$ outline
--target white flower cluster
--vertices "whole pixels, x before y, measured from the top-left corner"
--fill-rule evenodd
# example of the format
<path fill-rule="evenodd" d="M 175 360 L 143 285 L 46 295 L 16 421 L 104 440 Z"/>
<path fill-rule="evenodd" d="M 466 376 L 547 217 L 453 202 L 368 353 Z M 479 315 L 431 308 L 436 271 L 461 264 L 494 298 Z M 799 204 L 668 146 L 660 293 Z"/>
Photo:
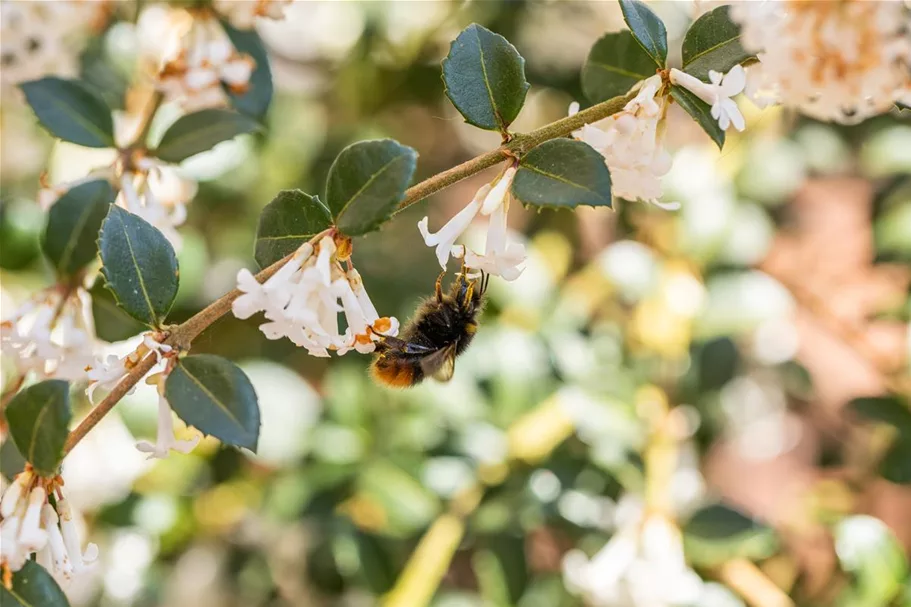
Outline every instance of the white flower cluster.
<path fill-rule="evenodd" d="M 590 559 L 581 550 L 571 550 L 565 555 L 563 563 L 564 584 L 571 592 L 584 596 L 592 607 L 603 607 L 619 605 L 661 607 L 698 605 L 703 591 L 704 582 L 686 563 L 680 531 L 672 522 L 657 514 L 645 515 L 641 501 L 626 495 L 617 506 L 618 529 L 604 547 Z"/>
<path fill-rule="evenodd" d="M 285 9 L 293 0 L 249 0 L 245 1 L 233 0 L 214 0 L 213 8 L 222 15 L 226 17 L 235 28 L 247 30 L 253 28 L 257 18 L 266 18 L 276 20 L 283 18 Z"/>
<path fill-rule="evenodd" d="M 424 217 L 417 225 L 427 246 L 435 247 L 436 254 L 441 267 L 445 270 L 450 256 L 463 259 L 466 268 L 499 276 L 508 281 L 516 280 L 522 273 L 527 255 L 523 244 L 508 241 L 507 222 L 511 186 L 517 170 L 510 165 L 495 184 L 486 184 L 480 188 L 466 207 L 458 213 L 436 233 L 429 232 L 429 217 Z M 478 214 L 489 217 L 484 253 L 475 252 L 464 245 L 454 244 L 467 229 Z"/>
<path fill-rule="evenodd" d="M 56 479 L 48 481 L 37 476 L 29 469 L 17 475 L 0 500 L 0 566 L 11 572 L 19 571 L 33 554 L 37 554 L 37 561 L 48 570 L 65 579 L 84 571 L 98 556 L 97 545 L 89 544 L 83 553 L 74 520 L 73 512 Z M 48 502 L 48 490 L 56 494 L 55 507 Z"/>
<path fill-rule="evenodd" d="M 169 101 L 179 102 L 186 111 L 195 111 L 205 108 L 225 106 L 229 103 L 223 88 L 223 84 L 233 92 L 239 94 L 246 92 L 255 64 L 254 58 L 238 52 L 216 17 L 208 12 L 193 16 L 190 28 L 182 37 L 174 55 L 167 58 L 158 75 L 158 87 Z"/>
<path fill-rule="evenodd" d="M 312 356 L 326 357 L 332 349 L 342 355 L 353 349 L 361 353 L 374 352 L 376 342 L 383 336 L 396 336 L 400 323 L 393 317 L 380 317 L 366 291 L 359 273 L 348 263 L 347 271 L 341 265 L 340 256 L 346 259 L 350 251 L 350 241 L 342 241 L 341 251 L 332 236 L 325 235 L 316 244 L 304 243 L 286 264 L 261 285 L 246 268 L 238 273 L 238 289 L 245 293 L 233 302 L 232 309 L 236 317 L 245 319 L 262 310 L 268 322 L 259 327 L 268 339 L 288 338 L 297 345 L 306 348 Z M 338 315 L 344 313 L 348 327 L 343 334 L 339 331 Z"/>
<path fill-rule="evenodd" d="M 72 76 L 78 72 L 78 53 L 92 27 L 106 17 L 106 2 L 65 1 L 52 2 L 27 2 L 5 1 L 0 4 L 0 79 L 5 87 L 49 75 Z"/>
<path fill-rule="evenodd" d="M 640 200 L 670 209 L 680 208 L 678 203 L 662 203 L 658 200 L 664 195 L 660 178 L 670 171 L 672 163 L 671 155 L 664 146 L 663 122 L 667 105 L 667 94 L 657 95 L 663 86 L 661 76 L 657 74 L 640 83 L 636 97 L 629 102 L 622 111 L 594 124 L 586 125 L 573 133 L 573 137 L 588 144 L 603 155 L 611 174 L 612 191 L 614 196 L 630 200 Z M 576 114 L 580 106 L 574 102 L 570 108 L 570 115 Z"/>
<path fill-rule="evenodd" d="M 749 68 L 750 88 L 763 92 L 771 98 L 820 120 L 854 123 L 890 110 L 896 101 L 911 103 L 911 42 L 909 9 L 904 3 L 891 1 L 875 2 L 848 0 L 841 2 L 808 2 L 786 1 L 736 2 L 732 4 L 731 17 L 742 26 L 742 43 L 748 51 L 758 53 L 760 63 Z"/>
<path fill-rule="evenodd" d="M 0 321 L 0 353 L 11 358 L 18 374 L 23 376 L 32 372 L 40 379 L 52 378 L 68 380 L 77 380 L 85 377 L 85 367 L 92 363 L 92 351 L 95 345 L 95 336 L 90 296 L 82 287 L 66 292 L 59 285 L 40 293 L 19 307 L 11 316 Z"/>

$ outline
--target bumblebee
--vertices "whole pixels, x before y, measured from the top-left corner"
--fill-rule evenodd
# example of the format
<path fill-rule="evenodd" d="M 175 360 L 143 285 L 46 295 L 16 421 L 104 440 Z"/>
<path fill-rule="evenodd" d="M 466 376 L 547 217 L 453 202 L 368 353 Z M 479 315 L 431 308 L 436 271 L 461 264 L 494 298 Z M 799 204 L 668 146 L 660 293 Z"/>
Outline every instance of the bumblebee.
<path fill-rule="evenodd" d="M 422 303 L 412 319 L 403 329 L 399 337 L 385 337 L 377 343 L 376 356 L 371 367 L 372 375 L 378 382 L 391 387 L 403 388 L 416 385 L 429 376 L 444 382 L 450 380 L 454 372 L 455 358 L 469 346 L 478 328 L 477 319 L 483 307 L 489 275 L 482 273 L 478 279 L 469 279 L 463 270 L 457 276 L 448 295 L 442 292 L 443 272 L 436 281 L 435 296 Z"/>

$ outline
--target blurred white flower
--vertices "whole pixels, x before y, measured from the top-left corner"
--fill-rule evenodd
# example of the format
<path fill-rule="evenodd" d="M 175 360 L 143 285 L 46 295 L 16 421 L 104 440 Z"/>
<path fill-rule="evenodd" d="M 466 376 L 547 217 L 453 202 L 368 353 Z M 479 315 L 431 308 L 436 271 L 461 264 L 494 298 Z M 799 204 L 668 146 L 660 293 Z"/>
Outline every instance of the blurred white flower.
<path fill-rule="evenodd" d="M 331 349 L 342 355 L 353 349 L 365 354 L 375 350 L 375 342 L 383 336 L 396 336 L 400 323 L 393 317 L 380 317 L 368 295 L 358 272 L 351 267 L 347 271 L 341 267 L 336 243 L 331 235 L 322 237 L 315 246 L 309 243 L 302 245 L 288 262 L 261 285 L 248 270 L 243 269 L 237 274 L 238 288 L 244 293 L 233 302 L 232 309 L 235 316 L 243 320 L 262 310 L 269 321 L 259 328 L 269 340 L 286 337 L 315 356 L 328 357 Z M 345 314 L 348 327 L 344 333 L 339 331 L 338 315 L 341 311 Z"/>
<path fill-rule="evenodd" d="M 226 106 L 229 100 L 222 87 L 224 83 L 233 93 L 243 93 L 248 89 L 255 62 L 250 56 L 237 51 L 219 21 L 211 14 L 194 13 L 190 27 L 182 36 L 176 52 L 167 56 L 158 76 L 158 87 L 169 101 L 176 101 L 187 111 L 196 111 L 204 108 Z"/>
<path fill-rule="evenodd" d="M 436 255 L 441 267 L 445 270 L 450 256 L 464 259 L 464 263 L 467 268 L 499 276 L 510 282 L 520 276 L 524 268 L 526 253 L 524 245 L 514 242 L 508 242 L 507 225 L 507 215 L 511 196 L 509 191 L 516 173 L 516 167 L 509 166 L 496 183 L 486 184 L 479 189 L 470 203 L 434 234 L 429 231 L 429 217 L 424 217 L 418 224 L 418 228 L 427 246 L 435 247 Z M 485 249 L 483 253 L 470 250 L 467 246 L 455 244 L 479 213 L 489 217 Z"/>
<path fill-rule="evenodd" d="M 89 2 L 66 0 L 51 3 L 43 2 L 3 1 L 0 6 L 0 80 L 5 88 L 25 81 L 33 80 L 50 75 L 67 77 L 77 75 L 79 67 L 79 51 L 87 40 L 93 25 L 99 25 L 106 16 L 107 7 L 104 1 Z"/>
<path fill-rule="evenodd" d="M 247 30 L 253 28 L 258 17 L 276 20 L 282 19 L 286 8 L 294 0 L 214 0 L 212 6 L 219 13 L 227 18 L 234 27 Z"/>
<path fill-rule="evenodd" d="M 195 196 L 197 188 L 196 183 L 180 176 L 174 168 L 151 158 L 142 158 L 137 163 L 137 170 L 124 172 L 120 178 L 120 190 L 116 202 L 120 206 L 140 217 L 159 230 L 168 240 L 177 251 L 181 248 L 182 238 L 176 229 L 186 221 L 186 204 Z"/>
<path fill-rule="evenodd" d="M 186 454 L 191 452 L 199 442 L 202 434 L 196 434 L 192 439 L 186 440 L 177 439 L 174 434 L 172 412 L 169 404 L 164 395 L 164 375 L 158 383 L 158 421 L 156 437 L 156 442 L 142 441 L 137 442 L 136 447 L 140 452 L 149 454 L 148 459 L 161 459 L 166 458 L 171 450 Z"/>
<path fill-rule="evenodd" d="M 629 200 L 642 200 L 666 209 L 679 209 L 679 203 L 663 203 L 659 201 L 663 192 L 660 178 L 671 170 L 672 157 L 664 147 L 663 122 L 667 106 L 667 95 L 656 96 L 662 87 L 661 76 L 657 74 L 639 83 L 638 95 L 625 106 L 624 110 L 597 123 L 586 125 L 573 133 L 573 137 L 588 144 L 603 155 L 611 173 L 612 191 L 615 196 Z M 569 115 L 579 112 L 579 104 L 574 102 L 570 107 Z"/>
<path fill-rule="evenodd" d="M 36 476 L 29 468 L 18 475 L 0 500 L 0 566 L 13 572 L 18 571 L 33 554 L 37 554 L 38 562 L 54 574 L 66 580 L 83 571 L 98 557 L 97 545 L 89 544 L 83 553 L 75 525 L 72 509 L 62 492 L 60 478 L 46 479 Z M 56 494 L 55 507 L 48 502 L 48 490 Z"/>
<path fill-rule="evenodd" d="M 853 123 L 890 110 L 895 102 L 908 95 L 911 90 L 911 40 L 907 33 L 909 18 L 908 7 L 899 2 L 862 2 L 854 0 L 845 2 L 738 2 L 732 4 L 731 17 L 742 26 L 742 43 L 747 50 L 758 53 L 760 62 L 749 69 L 750 92 L 758 90 L 817 119 Z"/>
<path fill-rule="evenodd" d="M 18 374 L 23 375 L 34 372 L 39 379 L 54 378 L 74 381 L 85 378 L 85 368 L 93 362 L 93 352 L 96 342 L 91 306 L 91 295 L 81 287 L 68 291 L 56 286 L 39 293 L 18 308 L 11 316 L 0 321 L 0 353 L 12 358 Z"/>
<path fill-rule="evenodd" d="M 675 68 L 670 69 L 670 78 L 671 82 L 689 90 L 711 106 L 711 114 L 718 122 L 720 128 L 726 131 L 731 124 L 739 131 L 744 131 L 746 121 L 732 98 L 744 91 L 746 84 L 746 72 L 742 66 L 736 65 L 724 75 L 714 70 L 709 71 L 710 83 L 706 83 L 690 75 Z"/>

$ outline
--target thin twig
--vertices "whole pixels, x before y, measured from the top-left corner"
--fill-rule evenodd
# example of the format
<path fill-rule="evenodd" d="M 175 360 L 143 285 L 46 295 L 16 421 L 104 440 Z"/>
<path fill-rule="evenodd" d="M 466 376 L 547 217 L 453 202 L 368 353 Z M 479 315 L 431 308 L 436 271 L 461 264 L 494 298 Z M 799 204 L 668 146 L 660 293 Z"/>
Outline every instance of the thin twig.
<path fill-rule="evenodd" d="M 610 99 L 524 135 L 518 135 L 510 142 L 493 151 L 484 154 L 425 180 L 408 189 L 399 207 L 399 211 L 453 184 L 511 157 L 520 156 L 537 145 L 547 140 L 565 136 L 587 124 L 603 119 L 622 110 L 630 96 L 624 96 Z M 133 368 L 69 435 L 64 448 L 64 454 L 68 453 L 154 366 L 156 359 L 154 353 L 150 353 Z M 242 291 L 234 289 L 170 331 L 163 343 L 184 350 L 188 350 L 192 342 L 200 333 L 230 311 L 233 301 L 242 295 Z M 293 257 L 293 253 L 261 271 L 255 278 L 261 283 L 273 275 Z M 161 100 L 160 95 L 153 105 L 154 109 Z M 147 133 L 148 123 L 142 131 Z"/>

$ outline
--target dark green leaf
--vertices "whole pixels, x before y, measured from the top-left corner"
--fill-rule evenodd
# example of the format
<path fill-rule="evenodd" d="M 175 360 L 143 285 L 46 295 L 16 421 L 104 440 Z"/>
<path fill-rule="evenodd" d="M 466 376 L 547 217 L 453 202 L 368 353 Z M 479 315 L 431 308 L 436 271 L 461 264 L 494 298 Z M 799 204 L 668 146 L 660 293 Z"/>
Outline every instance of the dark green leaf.
<path fill-rule="evenodd" d="M 167 162 L 176 163 L 196 154 L 210 150 L 218 143 L 234 138 L 238 135 L 255 131 L 260 128 L 257 122 L 248 116 L 231 110 L 219 109 L 204 109 L 204 110 L 183 116 L 168 128 L 157 147 L 151 154 Z"/>
<path fill-rule="evenodd" d="M 683 71 L 708 82 L 708 71 L 713 70 L 724 74 L 735 66 L 743 63 L 754 56 L 744 49 L 740 40 L 741 33 L 740 27 L 730 19 L 730 6 L 725 5 L 704 14 L 692 24 L 686 34 L 682 47 Z"/>
<path fill-rule="evenodd" d="M 102 272 L 119 305 L 134 318 L 154 328 L 160 327 L 173 303 L 179 285 L 178 264 L 174 250 L 161 232 L 141 218 L 116 206 L 112 206 L 102 227 L 99 245 L 103 265 Z"/>
<path fill-rule="evenodd" d="M 29 559 L 21 569 L 12 575 L 12 589 L 7 589 L 0 583 L 0 603 L 4 607 L 69 607 L 69 603 L 64 593 L 49 572 L 36 562 Z"/>
<path fill-rule="evenodd" d="M 547 141 L 531 150 L 521 161 L 512 186 L 512 194 L 524 204 L 560 208 L 574 208 L 580 205 L 611 207 L 611 183 L 609 171 L 602 156 L 588 145 L 582 142 L 564 138 Z"/>
<path fill-rule="evenodd" d="M 114 147 L 114 128 L 110 109 L 96 93 L 77 80 L 67 80 L 54 77 L 47 77 L 42 79 L 24 83 L 20 85 L 30 105 L 41 123 L 52 135 L 66 141 L 89 147 L 102 148 Z"/>
<path fill-rule="evenodd" d="M 329 227 L 332 222 L 330 211 L 317 196 L 311 196 L 299 190 L 286 190 L 280 192 L 262 211 L 259 220 L 255 245 L 255 258 L 260 267 L 265 267 L 281 259 L 294 251 L 313 236 Z"/>
<path fill-rule="evenodd" d="M 777 537 L 771 528 L 727 506 L 717 504 L 700 509 L 683 528 L 685 549 L 690 562 L 700 566 L 713 566 L 735 558 L 758 560 L 774 554 L 778 547 Z"/>
<path fill-rule="evenodd" d="M 8 479 L 12 479 L 18 474 L 23 471 L 26 463 L 24 458 L 17 449 L 13 440 L 5 440 L 0 446 L 0 473 Z M 6 415 L 3 415 L 4 420 Z"/>
<path fill-rule="evenodd" d="M 505 133 L 507 128 L 515 119 L 522 108 L 529 85 L 524 74 L 524 60 L 513 45 L 503 37 L 473 23 L 462 31 L 452 43 L 449 54 L 442 62 L 444 86 L 446 94 L 468 123 L 489 130 L 498 130 Z"/>
<path fill-rule="evenodd" d="M 184 422 L 195 427 L 206 434 L 214 436 L 226 444 L 256 450 L 260 426 L 260 414 L 256 394 L 250 381 L 241 369 L 225 358 L 204 354 L 184 357 L 169 375 L 165 385 L 165 395 L 171 407 Z"/>
<path fill-rule="evenodd" d="M 146 327 L 126 313 L 118 304 L 110 288 L 106 286 L 104 276 L 99 274 L 95 280 L 90 291 L 94 326 L 97 337 L 104 341 L 113 342 L 125 340 L 144 331 Z"/>
<path fill-rule="evenodd" d="M 44 476 L 54 476 L 63 456 L 63 447 L 68 434 L 68 426 L 71 416 L 69 401 L 69 387 L 67 382 L 60 380 L 47 380 L 20 391 L 8 405 L 6 413 L 10 433 L 19 451 L 38 473 Z"/>
<path fill-rule="evenodd" d="M 411 148 L 389 139 L 357 142 L 342 150 L 331 166 L 327 182 L 326 202 L 338 228 L 344 233 L 351 236 L 361 235 L 374 230 L 387 220 L 403 197 L 406 188 L 410 182 L 416 166 L 417 152 Z"/>
<path fill-rule="evenodd" d="M 899 398 L 894 396 L 882 396 L 880 397 L 868 397 L 856 398 L 849 403 L 849 409 L 858 415 L 868 420 L 880 422 L 894 426 L 901 432 L 911 437 L 911 410 L 907 404 Z"/>
<path fill-rule="evenodd" d="M 711 116 L 711 110 L 710 106 L 688 90 L 682 87 L 676 85 L 672 85 L 670 91 L 672 96 L 680 105 L 685 110 L 690 114 L 719 147 L 722 148 L 725 140 L 725 133 L 720 127 L 716 119 Z"/>
<path fill-rule="evenodd" d="M 649 8 L 642 2 L 638 0 L 619 0 L 624 18 L 633 35 L 651 57 L 658 67 L 665 68 L 667 54 L 667 34 L 665 26 L 661 19 Z"/>
<path fill-rule="evenodd" d="M 699 383 L 701 392 L 716 390 L 721 388 L 735 376 L 740 357 L 739 352 L 735 344 L 730 338 L 725 336 L 707 342 L 700 349 L 698 355 Z"/>
<path fill-rule="evenodd" d="M 239 94 L 232 92 L 228 86 L 225 90 L 231 99 L 232 105 L 236 110 L 257 120 L 261 120 L 269 108 L 273 94 L 273 87 L 272 76 L 267 52 L 262 40 L 255 29 L 245 30 L 236 29 L 223 19 L 222 25 L 235 48 L 242 53 L 246 53 L 257 63 L 249 81 L 249 87 L 246 92 Z"/>
<path fill-rule="evenodd" d="M 358 558 L 360 563 L 360 575 L 364 580 L 371 592 L 378 596 L 388 592 L 393 586 L 397 578 L 397 573 L 392 553 L 383 544 L 379 537 L 355 530 L 352 538 L 357 547 Z"/>
<path fill-rule="evenodd" d="M 105 180 L 96 180 L 75 186 L 58 199 L 50 210 L 47 224 L 42 241 L 42 248 L 46 256 L 52 263 L 59 276 L 64 277 L 71 276 L 95 259 L 98 252 L 98 236 L 101 226 L 116 195 L 110 183 Z"/>
<path fill-rule="evenodd" d="M 895 438 L 893 443 L 882 458 L 879 465 L 879 474 L 886 480 L 893 483 L 906 485 L 911 484 L 911 435 L 901 434 Z"/>
<path fill-rule="evenodd" d="M 582 87 L 586 98 L 593 103 L 598 103 L 626 93 L 638 82 L 656 74 L 656 68 L 654 62 L 628 30 L 607 34 L 597 41 L 590 51 L 582 72 Z"/>

